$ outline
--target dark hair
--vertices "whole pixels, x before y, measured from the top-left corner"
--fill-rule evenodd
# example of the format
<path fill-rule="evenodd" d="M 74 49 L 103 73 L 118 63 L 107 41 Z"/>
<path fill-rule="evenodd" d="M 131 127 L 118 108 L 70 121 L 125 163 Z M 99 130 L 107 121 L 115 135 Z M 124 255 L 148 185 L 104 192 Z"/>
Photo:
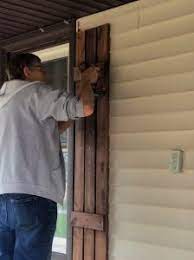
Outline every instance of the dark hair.
<path fill-rule="evenodd" d="M 11 57 L 8 62 L 7 65 L 7 75 L 9 80 L 17 79 L 24 80 L 25 80 L 24 69 L 25 65 L 26 66 L 29 68 L 33 66 L 41 63 L 41 61 L 39 57 L 33 54 L 27 53 L 23 53 L 25 54 L 17 54 Z"/>

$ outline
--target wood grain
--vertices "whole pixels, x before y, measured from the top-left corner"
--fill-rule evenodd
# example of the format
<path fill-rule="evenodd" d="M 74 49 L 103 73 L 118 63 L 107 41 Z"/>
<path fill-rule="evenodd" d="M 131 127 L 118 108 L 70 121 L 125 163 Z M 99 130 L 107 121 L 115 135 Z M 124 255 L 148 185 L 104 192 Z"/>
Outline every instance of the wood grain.
<path fill-rule="evenodd" d="M 96 165 L 96 214 L 102 214 L 106 216 L 105 223 L 105 232 L 96 232 L 95 245 L 95 260 L 108 260 L 108 198 L 109 162 L 109 56 L 110 44 L 109 39 L 110 29 L 108 24 L 97 28 L 98 38 L 97 62 L 104 62 L 106 70 L 104 75 L 104 79 L 100 82 L 101 86 L 99 87 L 106 90 L 105 96 L 98 98 L 97 103 L 97 128 Z"/>
<path fill-rule="evenodd" d="M 102 231 L 104 231 L 104 217 L 102 215 L 92 214 L 76 212 L 72 212 L 71 217 L 71 222 L 72 226 L 77 227 L 79 227 L 87 229 Z"/>
<path fill-rule="evenodd" d="M 77 211 L 83 212 L 84 208 L 84 184 L 85 180 L 84 176 L 85 166 L 84 168 L 85 160 L 85 118 L 78 120 L 75 125 L 75 158 L 74 181 L 74 210 Z M 73 260 L 82 260 L 83 258 L 83 228 L 75 228 L 77 227 L 73 228 Z M 83 62 L 85 62 L 85 33 L 83 32 L 78 32 L 77 34 L 76 51 L 76 66 L 78 66 Z M 76 87 L 76 91 L 78 94 L 79 90 L 79 83 L 77 83 Z"/>

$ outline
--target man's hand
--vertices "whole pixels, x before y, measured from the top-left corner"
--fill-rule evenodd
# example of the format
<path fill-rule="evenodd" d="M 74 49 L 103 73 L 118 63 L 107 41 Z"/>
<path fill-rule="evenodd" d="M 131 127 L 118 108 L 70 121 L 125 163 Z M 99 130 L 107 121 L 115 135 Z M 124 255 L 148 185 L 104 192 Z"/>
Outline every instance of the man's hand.
<path fill-rule="evenodd" d="M 64 122 L 60 121 L 62 122 L 58 122 L 58 127 L 60 135 L 61 134 L 67 130 L 67 129 L 73 125 L 73 121 L 69 120 L 70 121 Z"/>
<path fill-rule="evenodd" d="M 91 84 L 95 84 L 97 81 L 99 77 L 100 69 L 100 68 L 93 66 L 91 66 L 82 73 L 81 80 L 85 81 L 89 81 Z"/>
<path fill-rule="evenodd" d="M 74 68 L 74 80 L 77 82 L 81 81 L 85 81 L 90 83 L 92 84 L 96 83 L 99 77 L 100 73 L 100 68 L 93 65 L 88 68 L 84 70 L 82 70 L 78 68 Z"/>
<path fill-rule="evenodd" d="M 92 84 L 96 83 L 99 77 L 99 74 L 100 70 L 98 67 L 92 66 L 90 67 L 81 73 L 80 82 L 78 86 L 77 94 L 83 104 L 84 113 L 85 117 L 90 116 L 94 111 L 94 95 L 92 87 Z"/>

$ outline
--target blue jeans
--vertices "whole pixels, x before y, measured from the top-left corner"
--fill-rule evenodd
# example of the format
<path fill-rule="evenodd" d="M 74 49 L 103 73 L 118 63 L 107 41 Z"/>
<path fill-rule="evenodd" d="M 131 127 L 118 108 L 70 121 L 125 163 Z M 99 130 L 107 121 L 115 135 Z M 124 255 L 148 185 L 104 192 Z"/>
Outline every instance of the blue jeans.
<path fill-rule="evenodd" d="M 15 194 L 4 194 L 0 195 L 0 260 L 51 260 L 52 246 L 54 235 L 56 229 L 57 213 L 57 203 L 53 201 L 33 195 L 23 194 Z"/>

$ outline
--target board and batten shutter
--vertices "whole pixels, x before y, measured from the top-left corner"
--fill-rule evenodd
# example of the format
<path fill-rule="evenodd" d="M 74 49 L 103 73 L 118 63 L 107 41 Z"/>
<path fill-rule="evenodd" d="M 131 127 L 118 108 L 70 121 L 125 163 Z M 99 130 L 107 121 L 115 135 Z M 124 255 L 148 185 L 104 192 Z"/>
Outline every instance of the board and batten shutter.
<path fill-rule="evenodd" d="M 73 228 L 73 260 L 108 260 L 108 190 L 109 156 L 109 50 L 110 32 L 109 25 L 108 24 L 85 31 L 80 31 L 77 33 L 76 52 L 76 66 L 78 67 L 84 63 L 86 67 L 95 64 L 104 64 L 104 71 L 103 76 L 98 82 L 95 88 L 104 92 L 95 98 L 95 111 L 92 116 L 82 119 L 76 122 L 75 131 L 75 153 L 74 188 L 74 210 L 71 216 L 71 220 Z M 79 83 L 76 84 L 77 91 L 79 91 Z"/>

